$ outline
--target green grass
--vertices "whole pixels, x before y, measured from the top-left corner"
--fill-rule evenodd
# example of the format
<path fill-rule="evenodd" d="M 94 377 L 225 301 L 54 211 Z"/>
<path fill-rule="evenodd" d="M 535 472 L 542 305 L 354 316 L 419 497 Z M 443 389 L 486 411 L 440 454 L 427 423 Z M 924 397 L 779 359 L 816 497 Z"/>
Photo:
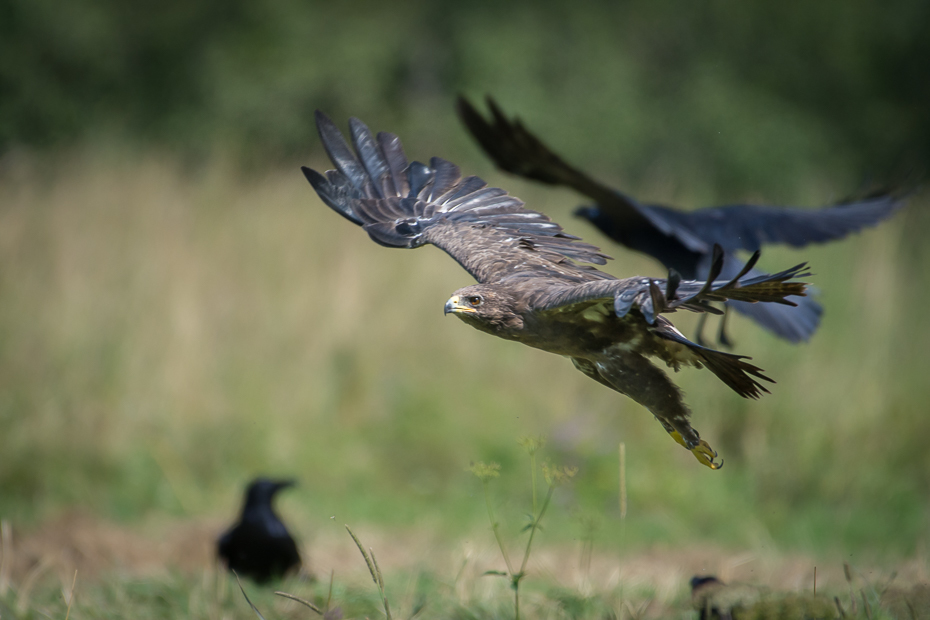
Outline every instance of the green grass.
<path fill-rule="evenodd" d="M 800 551 L 886 564 L 920 556 L 930 533 L 930 463 L 925 356 L 930 343 L 924 282 L 930 255 L 921 237 L 930 229 L 923 197 L 890 223 L 840 244 L 794 252 L 778 249 L 765 253 L 762 266 L 778 268 L 809 259 L 827 311 L 823 326 L 811 343 L 794 347 L 778 341 L 738 318 L 732 322 L 738 352 L 751 355 L 779 383 L 759 402 L 742 401 L 706 372 L 684 371 L 677 376 L 694 410 L 694 424 L 728 462 L 720 473 L 703 469 L 638 406 L 582 376 L 564 359 L 486 336 L 442 314 L 442 303 L 470 277 L 436 248 L 389 252 L 321 205 L 295 166 L 252 178 L 218 161 L 187 169 L 170 158 L 116 150 L 90 149 L 44 160 L 10 160 L 0 179 L 0 512 L 20 531 L 71 509 L 132 524 L 149 515 L 222 518 L 234 512 L 245 480 L 258 473 L 297 476 L 302 487 L 281 502 L 302 531 L 318 531 L 331 521 L 428 528 L 454 541 L 486 519 L 480 487 L 464 469 L 473 460 L 501 463 L 498 507 L 503 513 L 530 502 L 519 435 L 545 435 L 552 459 L 580 469 L 569 491 L 555 495 L 544 544 L 568 543 L 585 535 L 585 514 L 600 520 L 593 545 L 610 553 L 708 543 L 732 549 Z M 478 171 L 618 257 L 607 269 L 618 275 L 662 273 L 656 264 L 615 247 L 569 215 L 575 197 L 488 174 L 487 164 L 466 165 Z M 617 444 L 627 445 L 629 515 L 619 528 Z M 170 581 L 166 604 L 179 604 L 181 581 Z M 631 188 L 663 200 L 663 188 Z M 405 145 L 412 158 L 427 155 L 416 143 Z M 104 588 L 92 597 L 124 596 Z M 692 316 L 675 321 L 691 331 Z"/>
<path fill-rule="evenodd" d="M 139 618 L 143 620 L 186 617 L 251 620 L 256 618 L 232 577 L 207 575 L 202 579 L 175 573 L 156 579 L 129 579 L 115 575 L 87 586 L 78 582 L 71 611 L 72 618 Z M 394 617 L 409 618 L 412 611 L 419 609 L 418 617 L 428 618 L 473 619 L 513 618 L 513 609 L 506 585 L 485 577 L 480 583 L 471 583 L 466 595 L 457 594 L 443 576 L 421 573 L 386 575 Z M 655 600 L 654 594 L 640 592 L 631 596 L 618 590 L 595 595 L 587 595 L 552 584 L 529 589 L 524 598 L 526 618 L 587 618 L 620 617 L 621 608 L 640 609 L 646 601 Z M 384 617 L 376 590 L 369 580 L 367 584 L 361 581 L 349 584 L 335 582 L 330 607 L 340 609 L 346 618 Z M 52 617 L 64 619 L 68 606 L 65 594 L 70 592 L 70 583 L 60 589 L 49 584 L 33 592 L 25 608 L 17 608 L 14 595 L 1 602 L 24 618 Z M 248 582 L 242 582 L 248 597 L 267 620 L 317 618 L 321 617 L 298 603 L 273 594 L 271 590 L 258 588 Z M 324 608 L 328 595 L 328 583 L 311 584 L 288 581 L 275 586 Z M 667 618 L 690 618 L 689 603 L 680 592 L 674 601 L 652 603 L 668 612 Z"/>
<path fill-rule="evenodd" d="M 292 577 L 263 588 L 208 567 L 197 573 L 167 571 L 145 577 L 109 572 L 89 578 L 60 575 L 38 579 L 30 586 L 0 592 L 0 613 L 5 618 L 138 618 L 143 620 L 168 618 L 253 619 L 257 617 L 250 604 L 267 620 L 317 618 L 322 616 L 299 602 L 274 594 L 277 590 L 310 602 L 328 619 L 385 617 L 379 591 L 367 576 L 363 557 L 354 555 L 358 570 L 313 582 Z M 807 586 L 789 591 L 736 584 L 711 599 L 716 605 L 745 610 L 735 618 L 771 618 L 789 620 L 836 617 L 836 600 L 850 620 L 889 620 L 909 617 L 910 608 L 920 617 L 930 608 L 930 591 L 924 587 L 896 587 L 888 578 L 865 580 L 851 570 L 848 581 L 820 587 L 815 597 Z M 549 576 L 530 575 L 522 591 L 521 614 L 522 618 L 579 620 L 611 618 L 694 619 L 691 598 L 684 583 L 672 589 L 661 589 L 638 582 L 604 584 L 574 583 Z M 425 568 L 384 571 L 384 595 L 390 600 L 391 618 L 506 619 L 514 618 L 510 589 L 504 580 L 482 575 L 471 566 L 452 575 Z M 804 610 L 827 610 L 826 616 L 805 614 Z"/>

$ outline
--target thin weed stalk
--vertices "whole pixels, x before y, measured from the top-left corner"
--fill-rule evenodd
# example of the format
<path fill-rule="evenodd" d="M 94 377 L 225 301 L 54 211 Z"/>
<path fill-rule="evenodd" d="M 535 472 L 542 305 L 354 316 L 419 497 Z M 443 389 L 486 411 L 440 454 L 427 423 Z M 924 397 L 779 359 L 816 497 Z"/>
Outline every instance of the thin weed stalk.
<path fill-rule="evenodd" d="M 38 563 L 26 576 L 19 587 L 17 592 L 16 611 L 23 616 L 30 606 L 30 598 L 33 590 L 40 576 L 50 568 L 53 563 L 49 556 L 43 556 Z"/>
<path fill-rule="evenodd" d="M 626 469 L 626 451 L 624 442 L 619 442 L 619 502 L 620 518 L 622 522 L 625 521 L 627 510 L 627 492 Z"/>
<path fill-rule="evenodd" d="M 9 572 L 10 570 L 12 551 L 12 535 L 10 522 L 4 519 L 0 521 L 0 598 L 5 596 L 10 584 Z"/>
<path fill-rule="evenodd" d="M 387 620 L 392 620 L 389 604 L 385 591 L 383 577 L 377 562 L 376 557 L 372 549 L 366 552 L 360 541 L 348 525 L 344 525 L 346 529 L 358 548 L 365 560 L 372 578 L 378 588 Z"/>
<path fill-rule="evenodd" d="M 325 620 L 329 620 L 342 617 L 341 611 L 338 607 L 333 610 L 330 609 L 332 598 L 332 593 L 334 577 L 334 570 L 331 570 L 329 583 L 329 587 L 326 602 L 324 609 L 320 609 L 317 605 L 310 601 L 301 597 L 281 591 L 275 591 L 274 594 L 294 601 L 303 605 L 322 617 Z"/>
<path fill-rule="evenodd" d="M 530 532 L 519 571 L 515 572 L 500 532 L 499 523 L 495 516 L 490 496 L 489 481 L 500 476 L 500 465 L 496 463 L 487 464 L 482 462 L 473 463 L 468 470 L 481 480 L 489 519 L 493 533 L 506 565 L 508 572 L 488 571 L 484 575 L 495 575 L 508 577 L 514 593 L 515 620 L 520 620 L 520 584 L 525 575 L 536 533 L 551 501 L 555 488 L 575 475 L 577 469 L 552 467 L 547 463 L 542 464 L 543 474 L 548 485 L 547 494 L 539 507 L 537 491 L 537 471 L 536 452 L 546 443 L 542 437 L 522 437 L 518 441 L 530 456 L 532 493 L 532 511 L 530 523 L 522 530 Z"/>
<path fill-rule="evenodd" d="M 518 574 L 522 577 L 525 573 L 526 566 L 530 557 L 531 549 L 535 534 L 539 528 L 539 525 L 550 503 L 556 485 L 550 484 L 544 501 L 541 509 L 537 515 L 534 511 L 535 516 L 530 527 L 530 533 L 522 564 Z"/>
<path fill-rule="evenodd" d="M 275 591 L 274 594 L 297 602 L 305 606 L 321 616 L 324 616 L 324 612 L 317 606 L 311 602 L 301 597 L 281 591 Z"/>
<path fill-rule="evenodd" d="M 589 582 L 593 552 L 596 534 L 600 528 L 600 521 L 595 515 L 589 515 L 579 514 L 577 518 L 581 529 L 581 533 L 580 538 L 582 542 L 579 566 L 583 579 L 582 584 L 585 590 Z"/>
<path fill-rule="evenodd" d="M 258 609 L 251 601 L 247 595 L 242 584 L 237 572 L 233 570 L 232 572 L 236 578 L 238 585 L 243 596 L 248 604 L 252 610 L 260 620 L 266 620 Z"/>
<path fill-rule="evenodd" d="M 508 552 L 500 534 L 499 523 L 494 514 L 490 497 L 489 486 L 488 480 L 483 480 L 483 488 L 488 515 L 491 525 L 492 531 L 500 549 L 507 568 L 508 574 L 512 575 L 514 573 Z"/>
<path fill-rule="evenodd" d="M 78 572 L 76 568 L 74 575 L 69 594 L 68 601 L 68 605 L 65 620 L 69 620 L 70 614 L 71 609 L 74 601 L 75 587 Z"/>

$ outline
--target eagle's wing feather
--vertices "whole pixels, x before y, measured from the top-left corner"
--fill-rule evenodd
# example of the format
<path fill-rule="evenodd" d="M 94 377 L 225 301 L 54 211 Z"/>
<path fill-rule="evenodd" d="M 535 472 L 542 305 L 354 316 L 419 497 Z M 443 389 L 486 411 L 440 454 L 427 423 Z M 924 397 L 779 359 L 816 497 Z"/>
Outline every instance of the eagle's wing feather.
<path fill-rule="evenodd" d="M 316 115 L 317 125 L 325 149 L 336 168 L 323 174 L 305 167 L 301 170 L 326 204 L 351 221 L 363 227 L 376 242 L 391 247 L 415 248 L 430 242 L 446 251 L 481 283 L 496 282 L 515 273 L 564 278 L 571 283 L 613 278 L 591 267 L 573 262 L 604 264 L 608 258 L 596 248 L 563 231 L 560 226 L 541 213 L 524 208 L 523 202 L 498 188 L 490 188 L 476 176 L 462 177 L 458 166 L 435 156 L 428 166 L 419 162 L 408 163 L 396 135 L 381 133 L 375 140 L 364 123 L 354 118 L 349 122 L 354 153 L 333 123 L 319 110 Z"/>
<path fill-rule="evenodd" d="M 729 280 L 717 280 L 723 263 L 723 251 L 716 245 L 709 281 L 683 281 L 672 271 L 668 279 L 636 277 L 617 280 L 594 281 L 542 290 L 531 298 L 531 307 L 540 312 L 552 311 L 563 312 L 581 311 L 592 305 L 610 303 L 616 315 L 623 318 L 632 308 L 637 308 L 650 324 L 654 324 L 656 315 L 682 309 L 698 312 L 721 313 L 708 303 L 732 300 L 751 303 L 762 302 L 796 305 L 786 297 L 805 295 L 806 285 L 794 279 L 811 275 L 806 270 L 807 265 L 803 263 L 775 274 L 756 275 L 743 279 L 751 270 L 759 256 L 757 252 L 736 276 Z"/>

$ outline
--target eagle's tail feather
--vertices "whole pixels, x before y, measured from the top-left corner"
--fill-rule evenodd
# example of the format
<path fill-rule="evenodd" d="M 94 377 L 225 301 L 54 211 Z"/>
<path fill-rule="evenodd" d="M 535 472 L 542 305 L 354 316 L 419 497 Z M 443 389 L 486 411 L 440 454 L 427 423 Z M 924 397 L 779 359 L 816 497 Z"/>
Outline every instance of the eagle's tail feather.
<path fill-rule="evenodd" d="M 756 399 L 760 397 L 763 392 L 770 393 L 759 381 L 760 379 L 772 383 L 776 382 L 764 374 L 762 369 L 750 363 L 750 357 L 723 352 L 705 347 L 689 340 L 666 321 L 658 322 L 654 330 L 656 334 L 663 338 L 685 345 L 698 357 L 701 363 L 718 377 L 722 381 L 742 397 Z"/>
<path fill-rule="evenodd" d="M 761 379 L 773 383 L 774 381 L 762 373 L 762 369 L 746 361 L 752 358 L 718 351 L 695 345 L 691 347 L 703 361 L 705 366 L 710 370 L 728 386 L 744 398 L 758 399 L 763 392 L 770 393 L 757 379 Z"/>

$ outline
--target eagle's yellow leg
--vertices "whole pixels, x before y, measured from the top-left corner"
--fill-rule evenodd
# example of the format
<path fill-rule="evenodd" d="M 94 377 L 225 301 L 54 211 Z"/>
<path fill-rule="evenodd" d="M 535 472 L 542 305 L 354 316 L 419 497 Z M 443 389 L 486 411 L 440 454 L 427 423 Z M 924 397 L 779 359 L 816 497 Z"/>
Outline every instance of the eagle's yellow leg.
<path fill-rule="evenodd" d="M 687 449 L 689 449 L 698 461 L 709 468 L 715 470 L 720 469 L 723 465 L 723 461 L 715 462 L 718 454 L 706 441 L 702 440 L 693 448 L 689 448 L 679 432 L 674 430 L 669 432 L 670 436 L 678 443 Z"/>

